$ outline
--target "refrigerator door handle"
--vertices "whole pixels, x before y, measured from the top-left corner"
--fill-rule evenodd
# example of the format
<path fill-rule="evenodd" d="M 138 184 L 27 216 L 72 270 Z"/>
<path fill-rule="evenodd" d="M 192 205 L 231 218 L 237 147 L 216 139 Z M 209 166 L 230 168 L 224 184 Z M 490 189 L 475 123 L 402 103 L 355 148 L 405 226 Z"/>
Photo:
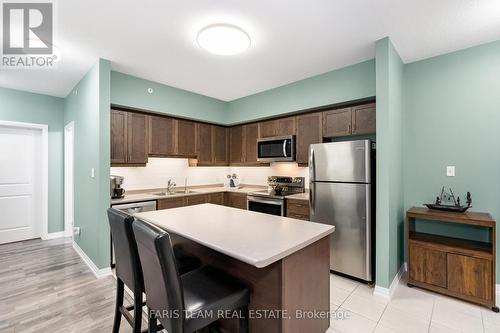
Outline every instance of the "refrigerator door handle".
<path fill-rule="evenodd" d="M 310 207 L 310 211 L 311 221 L 314 216 L 315 208 L 314 210 L 315 204 L 314 191 L 315 190 L 314 185 L 315 187 L 314 182 L 310 182 L 309 191 L 309 195 L 310 201 L 309 199 Z"/>
<path fill-rule="evenodd" d="M 366 210 L 364 219 L 366 224 L 366 268 L 365 266 L 366 272 L 366 276 L 371 280 L 373 280 L 373 276 L 371 276 L 372 258 L 372 247 L 371 249 L 372 243 L 371 234 L 372 230 L 371 201 L 371 185 L 368 184 L 366 187 L 366 197 L 365 208 Z"/>
<path fill-rule="evenodd" d="M 315 177 L 314 172 L 315 172 L 314 159 L 314 150 L 311 146 L 309 156 L 309 170 L 310 182 L 314 182 L 315 181 Z"/>

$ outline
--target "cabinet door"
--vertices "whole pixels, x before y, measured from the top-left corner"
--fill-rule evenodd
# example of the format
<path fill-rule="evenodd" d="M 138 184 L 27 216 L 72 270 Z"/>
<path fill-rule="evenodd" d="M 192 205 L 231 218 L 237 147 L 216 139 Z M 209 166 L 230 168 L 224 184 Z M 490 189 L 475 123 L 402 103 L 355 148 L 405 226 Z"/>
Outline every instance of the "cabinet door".
<path fill-rule="evenodd" d="M 339 109 L 327 111 L 323 112 L 323 137 L 335 137 L 342 136 L 351 135 L 352 129 L 351 123 L 352 119 L 351 112 L 351 108 L 342 108 L 344 109 Z"/>
<path fill-rule="evenodd" d="M 149 116 L 149 155 L 156 156 L 170 156 L 175 155 L 175 119 L 166 117 L 153 116 Z"/>
<path fill-rule="evenodd" d="M 492 263 L 490 260 L 448 253 L 447 255 L 448 283 L 448 289 L 450 290 L 467 296 L 479 298 L 485 300 L 492 300 L 493 294 L 492 283 L 493 285 L 492 276 Z"/>
<path fill-rule="evenodd" d="M 191 121 L 183 120 L 177 120 L 177 153 L 179 156 L 194 157 L 196 154 L 195 144 L 196 138 L 196 134 L 195 123 Z"/>
<path fill-rule="evenodd" d="M 224 205 L 224 193 L 222 192 L 218 193 L 212 193 L 208 194 L 208 203 L 220 205 Z"/>
<path fill-rule="evenodd" d="M 246 210 L 247 208 L 247 197 L 245 194 L 235 193 L 230 193 L 226 192 L 227 197 L 226 198 L 226 205 L 230 207 L 242 209 Z"/>
<path fill-rule="evenodd" d="M 308 164 L 309 149 L 310 145 L 316 143 L 322 143 L 322 125 L 321 121 L 322 117 L 321 113 L 313 113 L 309 114 L 301 115 L 296 117 L 297 129 L 296 157 L 297 163 L 302 164 Z"/>
<path fill-rule="evenodd" d="M 201 165 L 211 165 L 213 161 L 212 150 L 212 125 L 199 123 L 196 126 L 196 149 L 198 164 Z"/>
<path fill-rule="evenodd" d="M 110 155 L 111 159 L 111 163 L 126 163 L 127 159 L 127 114 L 125 111 L 111 110 L 111 116 L 110 120 L 111 128 L 111 135 L 110 139 L 111 147 L 111 153 Z"/>
<path fill-rule="evenodd" d="M 157 201 L 157 208 L 158 210 L 182 207 L 186 205 L 185 198 L 183 197 L 179 197 L 181 198 L 173 198 L 161 199 Z"/>
<path fill-rule="evenodd" d="M 146 164 L 148 160 L 147 152 L 148 152 L 147 120 L 147 116 L 145 114 L 133 113 L 128 112 L 127 116 L 128 120 L 127 134 L 128 140 L 128 157 L 127 162 L 133 164 Z"/>
<path fill-rule="evenodd" d="M 375 102 L 371 104 L 358 106 L 352 108 L 352 134 L 359 135 L 374 134 L 376 131 L 376 107 Z"/>
<path fill-rule="evenodd" d="M 291 135 L 295 135 L 296 132 L 295 117 L 289 117 L 287 118 L 282 118 L 277 120 L 277 135 L 280 136 Z"/>
<path fill-rule="evenodd" d="M 277 135 L 277 121 L 275 120 L 270 120 L 268 121 L 261 122 L 258 124 L 259 128 L 259 137 L 262 138 L 268 137 L 272 137 Z"/>
<path fill-rule="evenodd" d="M 409 273 L 410 279 L 441 287 L 446 288 L 447 284 L 447 278 L 446 265 L 447 261 L 445 252 L 434 250 L 414 244 L 410 240 L 409 249 Z"/>
<path fill-rule="evenodd" d="M 236 164 L 244 162 L 244 147 L 243 126 L 235 126 L 230 128 L 230 163 L 236 163 Z"/>
<path fill-rule="evenodd" d="M 228 156 L 228 129 L 224 127 L 220 126 L 213 126 L 213 159 L 215 165 L 229 165 Z"/>
<path fill-rule="evenodd" d="M 245 126 L 245 131 L 244 129 L 245 137 L 245 164 L 251 164 L 255 165 L 258 164 L 257 159 L 257 140 L 259 136 L 259 129 L 258 124 L 250 124 Z"/>
<path fill-rule="evenodd" d="M 187 196 L 187 206 L 197 205 L 207 203 L 208 201 L 208 196 L 206 195 L 196 195 L 192 196 Z"/>

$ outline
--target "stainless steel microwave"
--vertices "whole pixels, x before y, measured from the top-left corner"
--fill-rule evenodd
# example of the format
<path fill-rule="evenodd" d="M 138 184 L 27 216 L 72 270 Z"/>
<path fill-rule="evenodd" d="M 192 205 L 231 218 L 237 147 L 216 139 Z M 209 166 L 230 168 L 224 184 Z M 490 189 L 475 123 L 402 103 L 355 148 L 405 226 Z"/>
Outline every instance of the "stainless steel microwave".
<path fill-rule="evenodd" d="M 262 138 L 257 140 L 257 160 L 263 162 L 295 161 L 295 136 L 291 135 L 286 136 L 272 137 L 266 138 Z"/>

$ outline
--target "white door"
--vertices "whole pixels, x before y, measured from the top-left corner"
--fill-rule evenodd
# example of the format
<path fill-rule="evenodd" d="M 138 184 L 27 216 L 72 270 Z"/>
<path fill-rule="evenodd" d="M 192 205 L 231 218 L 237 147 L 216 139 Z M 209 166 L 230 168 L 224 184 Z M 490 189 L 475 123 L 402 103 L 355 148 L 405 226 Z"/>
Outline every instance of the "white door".
<path fill-rule="evenodd" d="M 41 233 L 43 215 L 42 208 L 42 130 L 6 126 L 0 125 L 0 211 L 2 215 L 0 222 L 0 244 L 5 243 L 40 237 Z"/>

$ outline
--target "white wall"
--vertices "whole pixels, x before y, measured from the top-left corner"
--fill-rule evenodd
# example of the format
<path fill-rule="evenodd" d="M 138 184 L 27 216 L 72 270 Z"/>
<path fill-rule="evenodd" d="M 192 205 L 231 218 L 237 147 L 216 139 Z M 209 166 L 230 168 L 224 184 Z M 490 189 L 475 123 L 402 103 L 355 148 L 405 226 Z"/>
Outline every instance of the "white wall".
<path fill-rule="evenodd" d="M 111 167 L 111 174 L 125 177 L 124 186 L 126 190 L 134 190 L 166 187 L 166 183 L 170 178 L 180 186 L 184 186 L 184 180 L 187 176 L 188 182 L 188 186 L 213 184 L 226 182 L 226 175 L 230 173 L 236 173 L 241 183 L 256 185 L 267 185 L 267 176 L 273 175 L 284 176 L 299 176 L 306 177 L 306 185 L 308 181 L 308 169 L 305 167 L 298 167 L 296 163 L 272 163 L 270 167 L 188 167 L 188 159 L 172 158 L 150 158 L 146 167 Z"/>

